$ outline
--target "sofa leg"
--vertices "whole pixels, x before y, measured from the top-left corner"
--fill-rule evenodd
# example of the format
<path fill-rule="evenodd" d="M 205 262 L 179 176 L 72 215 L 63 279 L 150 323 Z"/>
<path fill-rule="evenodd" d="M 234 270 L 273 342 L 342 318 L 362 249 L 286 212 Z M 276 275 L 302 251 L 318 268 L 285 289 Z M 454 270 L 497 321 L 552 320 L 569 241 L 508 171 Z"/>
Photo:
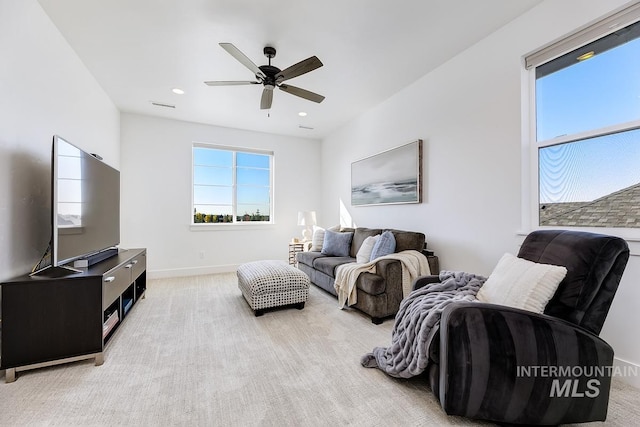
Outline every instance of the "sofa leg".
<path fill-rule="evenodd" d="M 378 325 L 383 323 L 383 319 L 378 317 L 372 317 L 371 320 L 373 324 Z"/>
<path fill-rule="evenodd" d="M 264 310 L 255 310 L 254 313 L 255 317 L 258 317 L 263 315 L 264 314 Z"/>
<path fill-rule="evenodd" d="M 305 304 L 305 302 L 302 302 L 295 305 L 295 307 L 296 309 L 301 310 L 304 308 Z"/>

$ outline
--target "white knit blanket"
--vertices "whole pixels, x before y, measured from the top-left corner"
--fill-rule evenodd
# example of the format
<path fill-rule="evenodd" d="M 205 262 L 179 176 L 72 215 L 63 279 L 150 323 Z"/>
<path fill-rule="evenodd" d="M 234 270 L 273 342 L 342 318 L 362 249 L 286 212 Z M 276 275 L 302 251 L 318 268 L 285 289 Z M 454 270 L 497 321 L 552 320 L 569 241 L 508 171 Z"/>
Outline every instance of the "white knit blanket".
<path fill-rule="evenodd" d="M 364 264 L 352 263 L 343 264 L 337 267 L 334 287 L 338 296 L 339 307 L 343 308 L 346 304 L 350 306 L 357 302 L 356 280 L 361 273 L 368 272 L 376 274 L 377 263 L 381 260 L 387 259 L 392 260 L 399 260 L 402 267 L 402 281 L 403 297 L 406 297 L 411 291 L 412 283 L 417 277 L 430 274 L 430 269 L 427 259 L 421 252 L 413 250 L 409 250 L 380 257 L 374 260 Z"/>

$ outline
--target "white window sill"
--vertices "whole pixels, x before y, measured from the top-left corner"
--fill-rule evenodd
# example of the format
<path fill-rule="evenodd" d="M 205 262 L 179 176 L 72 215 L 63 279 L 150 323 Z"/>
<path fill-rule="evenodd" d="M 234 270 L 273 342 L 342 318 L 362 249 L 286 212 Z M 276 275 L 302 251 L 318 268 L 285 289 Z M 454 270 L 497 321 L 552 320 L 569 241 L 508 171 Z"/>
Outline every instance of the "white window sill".
<path fill-rule="evenodd" d="M 270 229 L 274 228 L 276 224 L 273 222 L 265 223 L 215 223 L 193 224 L 190 225 L 190 231 L 232 231 L 247 230 L 266 229 Z"/>

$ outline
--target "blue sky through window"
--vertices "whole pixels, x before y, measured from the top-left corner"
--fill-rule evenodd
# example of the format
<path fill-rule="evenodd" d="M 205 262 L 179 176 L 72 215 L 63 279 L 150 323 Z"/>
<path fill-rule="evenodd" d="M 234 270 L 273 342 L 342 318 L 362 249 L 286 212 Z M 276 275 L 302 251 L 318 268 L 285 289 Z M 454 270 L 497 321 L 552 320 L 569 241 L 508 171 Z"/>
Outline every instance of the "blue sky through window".
<path fill-rule="evenodd" d="M 200 147 L 193 147 L 194 205 L 195 212 L 210 215 L 229 215 L 233 214 L 234 190 L 236 201 L 236 216 L 259 214 L 269 216 L 271 203 L 271 186 L 270 155 L 241 152 L 235 152 L 235 169 L 233 151 Z M 236 186 L 234 188 L 234 172 Z"/>
<path fill-rule="evenodd" d="M 596 55 L 592 58 L 538 79 L 536 83 L 537 140 L 542 141 L 565 135 L 591 130 L 639 119 L 640 115 L 640 39 L 636 39 L 628 43 Z"/>
<path fill-rule="evenodd" d="M 537 141 L 545 141 L 561 136 L 596 130 L 610 126 L 640 120 L 640 39 L 636 39 L 596 55 L 591 58 L 547 75 L 536 80 L 536 119 Z M 540 203 L 571 202 L 581 202 L 590 201 L 640 182 L 640 130 L 628 130 L 623 132 L 539 149 L 539 173 Z"/>

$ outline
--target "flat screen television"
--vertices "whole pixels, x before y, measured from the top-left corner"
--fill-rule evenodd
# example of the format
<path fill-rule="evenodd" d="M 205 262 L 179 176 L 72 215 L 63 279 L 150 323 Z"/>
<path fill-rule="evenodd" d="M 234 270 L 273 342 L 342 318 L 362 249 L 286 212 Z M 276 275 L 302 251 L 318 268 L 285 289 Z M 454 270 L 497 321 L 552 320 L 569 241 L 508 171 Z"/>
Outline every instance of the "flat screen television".
<path fill-rule="evenodd" d="M 61 267 L 77 259 L 84 258 L 117 246 L 120 241 L 120 172 L 103 162 L 99 157 L 86 152 L 57 135 L 53 137 L 52 160 L 52 212 L 51 267 Z"/>

